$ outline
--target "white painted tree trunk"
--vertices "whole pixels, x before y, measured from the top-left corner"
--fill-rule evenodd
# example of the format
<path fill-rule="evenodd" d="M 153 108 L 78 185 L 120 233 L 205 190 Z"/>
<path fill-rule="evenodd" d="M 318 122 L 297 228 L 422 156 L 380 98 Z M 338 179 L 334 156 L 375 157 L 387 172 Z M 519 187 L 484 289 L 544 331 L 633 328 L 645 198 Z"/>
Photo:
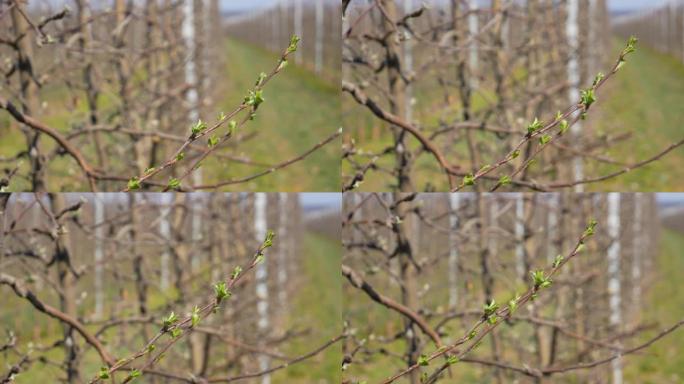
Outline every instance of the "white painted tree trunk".
<path fill-rule="evenodd" d="M 569 87 L 569 102 L 573 104 L 580 102 L 580 94 L 579 87 L 580 79 L 579 54 L 579 26 L 578 22 L 579 6 L 579 0 L 567 0 L 567 10 L 566 33 L 569 55 L 567 67 Z M 576 181 L 583 179 L 583 165 L 581 157 L 577 156 L 572 159 L 573 171 L 573 179 Z M 582 126 L 581 121 L 577 121 L 571 128 L 571 132 L 576 141 L 579 140 L 582 130 Z M 574 188 L 576 192 L 583 192 L 583 185 L 579 184 Z M 576 112 L 575 116 L 580 112 Z"/>
<path fill-rule="evenodd" d="M 404 64 L 403 62 L 404 73 L 410 77 L 414 70 L 413 53 L 413 42 L 407 29 L 405 35 L 406 39 L 403 46 L 404 50 Z M 413 101 L 413 87 L 409 82 L 405 89 L 406 94 L 405 101 L 405 119 L 410 122 L 413 115 L 412 111 Z M 411 12 L 413 7 L 413 0 L 404 0 L 404 13 L 407 14 Z"/>
<path fill-rule="evenodd" d="M 185 0 L 182 7 L 183 15 L 183 20 L 181 30 L 186 49 L 184 72 L 185 81 L 190 87 L 186 93 L 186 102 L 189 108 L 188 120 L 191 124 L 199 120 L 199 104 L 197 86 L 198 86 L 197 71 L 195 60 L 196 42 L 196 34 L 194 22 L 194 13 L 193 0 Z M 194 184 L 198 185 L 202 183 L 202 168 L 193 171 L 192 175 Z"/>
<path fill-rule="evenodd" d="M 521 280 L 525 281 L 526 277 L 525 264 L 525 255 L 524 238 L 525 234 L 524 221 L 524 196 L 521 192 L 516 195 L 515 208 L 515 216 L 516 216 L 514 228 L 516 243 L 515 249 L 516 261 L 516 271 Z"/>
<path fill-rule="evenodd" d="M 547 261 L 552 264 L 558 251 L 555 247 L 556 246 L 554 241 L 556 237 L 556 234 L 558 222 L 558 217 L 556 209 L 559 205 L 559 200 L 560 196 L 556 194 L 552 194 L 549 198 L 550 206 L 548 212 L 548 219 L 547 244 L 548 248 L 547 255 Z"/>
<path fill-rule="evenodd" d="M 102 318 L 104 307 L 103 277 L 104 243 L 103 245 L 104 233 L 104 226 L 102 225 L 104 221 L 104 194 L 100 193 L 96 193 L 94 197 L 94 224 L 96 225 L 95 230 L 95 250 L 94 254 L 95 268 L 94 267 L 95 275 L 95 318 L 100 319 Z"/>
<path fill-rule="evenodd" d="M 611 241 L 608 251 L 608 286 L 610 314 L 610 323 L 617 331 L 622 323 L 621 302 L 621 286 L 620 263 L 620 193 L 610 193 L 608 196 L 608 231 Z M 619 358 L 612 361 L 612 384 L 622 384 L 623 380 L 622 375 L 622 359 Z"/>
<path fill-rule="evenodd" d="M 496 239 L 497 231 L 497 224 L 498 204 L 497 195 L 491 193 L 486 195 L 490 202 L 488 210 L 489 218 L 488 216 L 489 224 L 489 231 L 487 235 L 488 252 L 495 257 L 498 250 L 497 237 Z"/>
<path fill-rule="evenodd" d="M 323 43 L 325 38 L 324 17 L 324 7 L 323 0 L 315 0 L 315 26 L 316 30 L 315 35 L 315 72 L 320 74 L 322 70 L 323 66 Z"/>
<path fill-rule="evenodd" d="M 597 30 L 598 26 L 596 17 L 598 9 L 598 0 L 588 0 L 588 19 L 587 23 L 589 40 L 592 43 L 587 45 L 587 73 L 591 74 L 595 74 L 598 72 L 597 65 L 597 57 L 598 49 L 602 48 L 596 44 L 599 40 Z"/>
<path fill-rule="evenodd" d="M 504 19 L 502 25 L 502 30 L 501 34 L 502 38 L 502 43 L 504 50 L 509 50 L 511 44 L 510 43 L 510 16 L 507 15 Z"/>
<path fill-rule="evenodd" d="M 468 4 L 469 8 L 468 22 L 469 36 L 471 40 L 469 52 L 469 63 L 471 83 L 471 87 L 474 89 L 478 87 L 477 75 L 478 61 L 478 48 L 477 39 L 473 38 L 477 35 L 479 29 L 478 8 L 477 0 L 469 0 Z"/>
<path fill-rule="evenodd" d="M 344 39 L 344 35 L 349 28 L 348 16 L 346 15 L 342 15 L 342 28 L 341 32 L 342 36 L 342 55 L 343 59 L 349 57 L 349 51 L 346 46 Z M 349 65 L 344 65 L 343 63 L 342 68 L 342 80 L 349 80 Z"/>
<path fill-rule="evenodd" d="M 160 286 L 162 291 L 169 287 L 170 275 L 170 250 L 169 250 L 171 239 L 169 216 L 171 210 L 170 205 L 172 202 L 172 194 L 164 193 L 160 195 L 160 207 L 161 215 L 159 227 L 161 237 L 165 243 L 162 248 L 162 253 L 160 259 Z"/>
<path fill-rule="evenodd" d="M 189 207 L 192 211 L 191 222 L 191 230 L 192 240 L 194 244 L 191 256 L 191 267 L 193 271 L 198 271 L 200 266 L 200 257 L 198 252 L 201 248 L 199 243 L 202 239 L 202 221 L 201 212 L 202 204 L 200 195 L 196 193 L 191 193 L 190 198 L 191 206 Z"/>
<path fill-rule="evenodd" d="M 644 249 L 642 246 L 642 222 L 643 218 L 642 211 L 642 193 L 634 193 L 634 201 L 633 244 L 633 254 L 632 269 L 631 273 L 633 282 L 632 286 L 633 290 L 632 294 L 633 296 L 635 310 L 639 311 L 641 307 L 641 279 L 642 257 Z"/>
<path fill-rule="evenodd" d="M 282 308 L 287 306 L 287 292 L 286 288 L 288 277 L 288 268 L 289 250 L 286 244 L 283 244 L 280 248 L 278 255 L 280 259 L 278 264 L 279 266 L 277 276 L 278 288 L 278 300 Z M 288 210 L 288 194 L 283 192 L 279 193 L 280 212 L 279 219 L 279 230 L 278 237 L 282 239 L 289 239 L 288 226 L 289 213 Z"/>
<path fill-rule="evenodd" d="M 302 0 L 295 0 L 294 19 L 294 25 L 295 33 L 298 37 L 303 38 L 303 5 Z M 295 62 L 298 64 L 302 64 L 303 54 L 303 50 L 301 44 L 295 52 Z"/>
<path fill-rule="evenodd" d="M 459 254 L 458 249 L 458 240 L 456 234 L 458 226 L 458 211 L 460 200 L 460 196 L 457 192 L 450 195 L 450 221 L 449 244 L 448 273 L 449 295 L 449 309 L 454 310 L 458 303 L 458 258 Z"/>
<path fill-rule="evenodd" d="M 258 317 L 257 326 L 263 338 L 270 326 L 269 317 L 269 301 L 267 263 L 263 262 L 257 265 L 255 274 L 256 278 L 257 311 Z M 257 242 L 260 243 L 265 239 L 267 228 L 266 203 L 267 196 L 264 192 L 255 194 L 254 216 L 254 230 Z M 270 364 L 270 357 L 262 353 L 259 357 L 260 370 L 265 370 L 269 368 Z M 263 384 L 270 384 L 270 375 L 263 375 L 261 382 Z"/>

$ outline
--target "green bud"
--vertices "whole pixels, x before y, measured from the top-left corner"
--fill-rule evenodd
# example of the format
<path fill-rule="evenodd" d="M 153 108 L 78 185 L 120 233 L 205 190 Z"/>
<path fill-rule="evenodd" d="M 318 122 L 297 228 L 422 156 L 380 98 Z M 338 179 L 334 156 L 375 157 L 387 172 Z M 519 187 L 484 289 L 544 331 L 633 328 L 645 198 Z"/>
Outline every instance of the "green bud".
<path fill-rule="evenodd" d="M 265 99 L 263 97 L 263 92 L 260 88 L 256 90 L 250 90 L 248 96 L 246 96 L 244 101 L 246 105 L 252 106 L 255 110 Z"/>
<path fill-rule="evenodd" d="M 232 281 L 233 280 L 237 279 L 240 275 L 242 271 L 242 267 L 240 266 L 236 266 L 233 271 L 231 277 Z"/>
<path fill-rule="evenodd" d="M 267 76 L 267 74 L 263 72 L 261 72 L 256 82 L 255 86 L 261 86 L 266 78 Z"/>
<path fill-rule="evenodd" d="M 506 175 L 504 175 L 500 177 L 499 182 L 500 185 L 503 186 L 509 185 L 511 183 L 511 179 L 510 176 Z"/>
<path fill-rule="evenodd" d="M 174 328 L 171 332 L 170 334 L 172 338 L 176 338 L 182 334 L 182 330 L 178 328 Z"/>
<path fill-rule="evenodd" d="M 137 176 L 133 176 L 128 182 L 128 186 L 127 184 L 129 190 L 135 190 L 140 189 L 140 182 Z"/>
<path fill-rule="evenodd" d="M 638 41 L 638 39 L 634 36 L 630 36 L 627 45 L 623 51 L 623 56 L 631 53 L 636 51 L 636 45 Z"/>
<path fill-rule="evenodd" d="M 499 305 L 492 299 L 490 303 L 484 305 L 484 318 L 488 318 L 492 315 L 499 309 Z"/>
<path fill-rule="evenodd" d="M 475 184 L 475 178 L 473 174 L 469 174 L 465 176 L 464 175 L 463 184 L 467 186 L 471 186 Z"/>
<path fill-rule="evenodd" d="M 191 128 L 191 132 L 193 136 L 196 136 L 206 129 L 207 127 L 206 123 L 204 123 L 200 118 Z"/>
<path fill-rule="evenodd" d="M 558 268 L 563 261 L 564 259 L 565 258 L 561 255 L 557 255 L 554 260 L 553 265 L 554 268 Z"/>
<path fill-rule="evenodd" d="M 562 120 L 559 125 L 559 133 L 562 135 L 568 130 L 569 124 L 567 120 Z"/>
<path fill-rule="evenodd" d="M 254 261 L 255 266 L 257 264 L 258 264 L 262 263 L 264 260 L 264 254 L 262 253 L 258 253 Z"/>
<path fill-rule="evenodd" d="M 542 146 L 547 144 L 551 139 L 551 136 L 547 134 L 543 134 L 539 139 L 539 142 Z"/>
<path fill-rule="evenodd" d="M 185 156 L 184 152 L 181 152 L 177 154 L 175 158 L 176 161 L 180 161 L 183 160 Z"/>
<path fill-rule="evenodd" d="M 134 369 L 130 372 L 129 376 L 132 378 L 136 378 L 141 376 L 142 374 L 138 369 Z"/>
<path fill-rule="evenodd" d="M 180 181 L 176 178 L 172 177 L 171 179 L 170 177 L 168 184 L 168 188 L 172 190 L 178 190 L 180 187 Z"/>
<path fill-rule="evenodd" d="M 561 112 L 562 111 L 557 111 L 556 118 L 555 116 L 555 121 L 558 121 L 562 119 L 563 115 Z"/>
<path fill-rule="evenodd" d="M 584 237 L 588 237 L 593 236 L 597 222 L 595 219 L 592 219 L 587 226 L 583 234 Z"/>
<path fill-rule="evenodd" d="M 534 118 L 536 119 L 529 125 L 528 124 L 527 130 L 528 134 L 531 134 L 542 128 L 543 128 L 543 126 L 541 122 L 540 122 L 538 118 Z"/>
<path fill-rule="evenodd" d="M 232 135 L 235 133 L 237 126 L 237 122 L 233 120 L 231 120 L 228 125 L 228 130 L 230 135 Z"/>
<path fill-rule="evenodd" d="M 459 358 L 455 355 L 449 355 L 447 358 L 447 364 L 450 365 L 456 364 L 459 360 Z"/>
<path fill-rule="evenodd" d="M 298 43 L 300 42 L 300 38 L 296 35 L 292 35 L 290 41 L 290 43 L 287 49 L 287 52 L 288 54 L 296 51 L 297 49 Z"/>
<path fill-rule="evenodd" d="M 532 271 L 531 274 L 533 279 L 534 285 L 537 288 L 544 288 L 549 287 L 552 283 L 552 281 L 544 275 L 544 271 L 542 270 Z"/>
<path fill-rule="evenodd" d="M 423 354 L 418 357 L 418 361 L 417 361 L 420 366 L 428 366 L 429 364 L 429 360 L 427 356 Z"/>
<path fill-rule="evenodd" d="M 601 72 L 599 72 L 596 76 L 593 82 L 593 87 L 596 87 L 605 77 L 605 75 Z"/>
<path fill-rule="evenodd" d="M 219 282 L 214 285 L 214 290 L 217 303 L 220 303 L 223 299 L 228 298 L 231 296 L 231 292 L 227 289 L 227 286 L 225 282 Z"/>
<path fill-rule="evenodd" d="M 109 379 L 110 377 L 109 368 L 105 367 L 101 367 L 98 376 L 100 379 Z"/>
<path fill-rule="evenodd" d="M 195 306 L 192 311 L 191 314 L 191 327 L 195 327 L 199 322 L 200 321 L 199 308 L 198 306 Z"/>
<path fill-rule="evenodd" d="M 262 245 L 262 248 L 267 248 L 271 247 L 273 243 L 273 239 L 275 236 L 275 235 L 274 231 L 270 230 L 268 230 L 264 241 Z"/>
<path fill-rule="evenodd" d="M 217 137 L 213 136 L 212 136 L 208 138 L 208 145 L 210 148 L 215 146 L 218 144 L 219 140 Z"/>
<path fill-rule="evenodd" d="M 423 383 L 427 383 L 429 379 L 429 375 L 428 372 L 422 372 L 420 378 L 420 382 Z"/>
<path fill-rule="evenodd" d="M 509 314 L 511 315 L 516 311 L 517 307 L 517 298 L 515 299 L 513 299 L 508 302 L 509 310 Z"/>
<path fill-rule="evenodd" d="M 178 321 L 178 316 L 173 312 L 171 312 L 168 317 L 164 318 L 163 321 L 163 327 L 166 331 Z"/>
<path fill-rule="evenodd" d="M 516 150 L 512 152 L 511 157 L 513 159 L 514 159 L 520 156 L 520 150 Z"/>
<path fill-rule="evenodd" d="M 595 93 L 593 88 L 585 90 L 581 90 L 581 104 L 584 105 L 584 108 L 587 109 L 596 101 L 596 98 Z"/>

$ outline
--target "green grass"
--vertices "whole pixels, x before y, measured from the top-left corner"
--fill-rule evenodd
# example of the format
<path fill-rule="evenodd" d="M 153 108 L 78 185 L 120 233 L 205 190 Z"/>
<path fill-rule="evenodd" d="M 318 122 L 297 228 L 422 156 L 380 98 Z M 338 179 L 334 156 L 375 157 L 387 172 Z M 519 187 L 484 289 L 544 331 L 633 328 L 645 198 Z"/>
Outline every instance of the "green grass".
<path fill-rule="evenodd" d="M 304 240 L 304 248 L 307 252 L 301 257 L 302 264 L 300 268 L 305 277 L 306 281 L 294 300 L 290 321 L 292 325 L 301 328 L 305 326 L 310 328 L 313 332 L 312 336 L 300 339 L 288 344 L 285 352 L 292 356 L 297 356 L 309 352 L 331 338 L 340 334 L 342 330 L 340 304 L 342 300 L 340 266 L 342 249 L 338 241 L 329 239 L 317 234 L 307 234 Z M 340 366 L 342 359 L 341 344 L 338 343 L 315 357 L 275 374 L 273 378 L 273 382 L 331 384 L 340 382 Z"/>
<path fill-rule="evenodd" d="M 291 64 L 271 81 L 264 91 L 265 101 L 258 110 L 257 117 L 242 128 L 244 133 L 256 133 L 255 137 L 244 143 L 237 149 L 230 150 L 231 154 L 246 157 L 256 162 L 274 165 L 298 156 L 329 136 L 340 127 L 340 105 L 338 87 L 316 77 L 309 71 Z M 239 191 L 338 191 L 340 187 L 340 140 L 330 143 L 305 159 L 288 167 L 245 184 L 238 184 L 223 189 Z M 278 61 L 277 56 L 260 48 L 233 40 L 228 40 L 224 49 L 226 66 L 221 79 L 210 86 L 217 88 L 220 95 L 215 110 L 208 116 L 201 116 L 204 121 L 214 121 L 218 111 L 229 112 L 241 103 L 248 90 L 253 87 L 260 72 L 269 72 Z M 83 94 L 75 103 L 62 86 L 47 86 L 41 93 L 41 99 L 46 102 L 48 108 L 36 117 L 63 133 L 70 131 L 72 125 L 84 120 L 87 106 Z M 57 158 L 50 163 L 48 173 L 49 189 L 55 191 L 64 190 L 75 191 L 87 188 L 80 179 L 80 170 L 72 159 L 66 156 Z M 207 183 L 245 177 L 266 169 L 261 166 L 246 165 L 210 157 L 203 166 Z M 22 134 L 6 112 L 2 111 L 0 115 L 0 158 L 12 156 L 27 146 Z M 14 191 L 27 190 L 31 186 L 27 180 L 15 178 L 9 188 Z M 107 92 L 99 100 L 99 109 L 111 109 L 116 102 Z M 44 153 L 56 147 L 54 143 L 48 136 L 41 140 Z M 94 165 L 95 157 L 92 148 L 80 148 Z M 22 174 L 28 172 L 28 161 L 24 160 L 21 168 Z M 117 136 L 109 140 L 120 139 L 124 136 Z"/>
<path fill-rule="evenodd" d="M 597 118 L 594 130 L 613 134 L 632 133 L 630 141 L 621 143 L 607 152 L 612 157 L 623 162 L 632 163 L 650 158 L 672 143 L 684 137 L 684 115 L 681 110 L 684 105 L 684 63 L 671 56 L 659 53 L 645 46 L 640 46 L 637 52 L 630 56 L 626 65 L 607 85 L 608 89 L 598 94 L 599 100 L 596 105 Z M 645 167 L 604 183 L 590 185 L 592 191 L 684 191 L 684 169 L 681 165 L 684 160 L 684 148 L 680 147 L 662 159 Z M 601 174 L 616 170 L 616 166 L 602 165 L 594 168 Z M 623 46 L 623 41 L 615 42 L 616 51 Z"/>
<path fill-rule="evenodd" d="M 645 298 L 644 322 L 654 322 L 658 324 L 657 329 L 640 338 L 643 342 L 661 329 L 667 327 L 684 318 L 684 294 L 681 283 L 681 273 L 684 269 L 684 259 L 681 251 L 684 247 L 684 234 L 665 229 L 662 234 L 660 255 L 656 261 L 656 268 L 657 272 L 655 284 L 650 288 Z M 627 382 L 637 382 L 645 384 L 672 384 L 684 382 L 684 356 L 681 349 L 684 344 L 684 330 L 679 329 L 656 343 L 640 354 L 625 358 L 625 378 Z"/>
<path fill-rule="evenodd" d="M 257 161 L 275 164 L 300 154 L 331 134 L 339 128 L 340 114 L 340 105 L 338 87 L 324 82 L 308 71 L 291 64 L 268 84 L 264 91 L 265 102 L 259 109 L 255 121 L 249 122 L 245 129 L 250 132 L 258 132 L 258 136 L 247 143 L 243 151 Z M 244 185 L 233 186 L 230 190 L 289 191 L 338 191 L 340 187 L 340 140 L 331 143 L 302 161 L 282 170 Z M 229 41 L 226 48 L 227 64 L 225 79 L 221 80 L 225 89 L 225 95 L 219 104 L 228 108 L 239 104 L 252 86 L 260 72 L 268 72 L 277 62 L 277 56 L 262 49 L 247 44 Z M 241 166 L 239 174 L 230 168 L 220 172 L 217 167 L 210 172 L 216 180 L 227 177 L 246 176 L 253 172 L 255 168 Z"/>

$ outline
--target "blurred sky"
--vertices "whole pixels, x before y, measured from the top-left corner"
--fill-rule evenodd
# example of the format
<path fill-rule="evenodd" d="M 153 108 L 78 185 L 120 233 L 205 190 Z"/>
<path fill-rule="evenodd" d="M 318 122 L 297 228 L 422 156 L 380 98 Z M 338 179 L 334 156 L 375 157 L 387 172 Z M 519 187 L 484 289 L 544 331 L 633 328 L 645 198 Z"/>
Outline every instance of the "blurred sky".
<path fill-rule="evenodd" d="M 300 203 L 306 208 L 311 208 L 315 207 L 324 208 L 331 208 L 336 207 L 341 210 L 341 193 L 300 193 Z"/>
<path fill-rule="evenodd" d="M 252 9 L 270 6 L 274 5 L 278 3 L 286 3 L 291 5 L 295 2 L 292 0 L 287 1 L 281 0 L 220 0 L 222 10 L 227 11 L 233 12 L 238 11 L 244 11 Z M 320 0 L 326 3 L 340 4 L 341 2 L 338 0 Z M 312 3 L 317 0 L 303 0 L 304 3 Z"/>
<path fill-rule="evenodd" d="M 270 6 L 276 4 L 281 0 L 221 0 L 221 6 L 223 10 L 232 12 L 249 10 L 256 8 Z M 654 7 L 664 4 L 672 0 L 609 0 L 609 6 L 611 10 L 618 11 L 634 10 L 639 9 Z M 414 0 L 414 4 L 420 4 L 420 0 Z M 481 2 L 485 4 L 490 2 L 483 0 Z M 307 2 L 312 0 L 303 0 Z"/>
<path fill-rule="evenodd" d="M 657 195 L 657 199 L 659 203 L 672 204 L 680 204 L 678 205 L 684 204 L 684 193 L 658 193 Z"/>
<path fill-rule="evenodd" d="M 658 7 L 672 0 L 609 0 L 609 6 L 611 10 L 616 10 L 620 11 L 629 10 L 634 10 L 638 9 L 647 8 Z"/>

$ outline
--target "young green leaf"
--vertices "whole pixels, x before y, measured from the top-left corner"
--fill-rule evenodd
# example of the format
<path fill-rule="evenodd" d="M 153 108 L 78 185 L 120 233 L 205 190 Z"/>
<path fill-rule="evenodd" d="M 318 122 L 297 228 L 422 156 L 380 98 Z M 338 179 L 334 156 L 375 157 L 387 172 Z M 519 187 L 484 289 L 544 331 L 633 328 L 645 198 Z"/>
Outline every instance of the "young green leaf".
<path fill-rule="evenodd" d="M 217 137 L 213 136 L 210 136 L 207 141 L 210 148 L 215 146 L 218 144 L 219 140 Z"/>
<path fill-rule="evenodd" d="M 171 312 L 167 317 L 163 319 L 163 327 L 166 331 L 178 321 L 178 316 L 173 312 Z"/>
<path fill-rule="evenodd" d="M 242 267 L 240 266 L 236 266 L 233 271 L 231 277 L 232 280 L 234 280 L 238 278 L 242 272 Z"/>
<path fill-rule="evenodd" d="M 593 88 L 585 90 L 581 90 L 581 103 L 584 107 L 587 111 L 589 108 L 596 100 L 595 92 Z"/>
<path fill-rule="evenodd" d="M 272 246 L 275 235 L 274 231 L 270 230 L 268 230 L 264 241 L 262 245 L 262 248 L 268 248 Z"/>
<path fill-rule="evenodd" d="M 292 35 L 290 41 L 290 43 L 287 49 L 287 52 L 288 54 L 296 51 L 297 49 L 298 43 L 300 42 L 300 38 L 296 35 Z"/>
<path fill-rule="evenodd" d="M 228 298 L 231 296 L 231 292 L 227 289 L 227 286 L 225 282 L 219 282 L 214 285 L 214 290 L 217 303 L 220 303 L 223 299 Z"/>
<path fill-rule="evenodd" d="M 547 144 L 551 139 L 551 136 L 547 134 L 543 134 L 539 139 L 539 142 L 542 146 Z"/>
<path fill-rule="evenodd" d="M 423 354 L 418 357 L 418 364 L 422 366 L 428 366 L 429 364 L 429 360 L 427 356 Z"/>
<path fill-rule="evenodd" d="M 127 184 L 129 190 L 135 190 L 140 189 L 140 182 L 137 176 L 133 176 L 128 182 L 128 186 Z"/>
<path fill-rule="evenodd" d="M 191 327 L 195 327 L 199 322 L 200 321 L 199 308 L 198 306 L 194 306 L 194 307 L 191 313 Z"/>
<path fill-rule="evenodd" d="M 534 121 L 529 125 L 528 124 L 527 130 L 528 134 L 532 134 L 543 127 L 543 125 L 539 120 L 539 119 L 535 117 Z"/>
<path fill-rule="evenodd" d="M 100 379 L 109 379 L 110 377 L 109 368 L 107 367 L 101 367 L 98 376 Z"/>
<path fill-rule="evenodd" d="M 170 190 L 177 190 L 179 189 L 181 184 L 179 180 L 177 178 L 173 177 L 169 179 L 168 185 L 167 185 Z"/>
<path fill-rule="evenodd" d="M 200 119 L 191 127 L 191 132 L 193 136 L 197 136 L 199 134 L 207 128 L 207 124 Z"/>

